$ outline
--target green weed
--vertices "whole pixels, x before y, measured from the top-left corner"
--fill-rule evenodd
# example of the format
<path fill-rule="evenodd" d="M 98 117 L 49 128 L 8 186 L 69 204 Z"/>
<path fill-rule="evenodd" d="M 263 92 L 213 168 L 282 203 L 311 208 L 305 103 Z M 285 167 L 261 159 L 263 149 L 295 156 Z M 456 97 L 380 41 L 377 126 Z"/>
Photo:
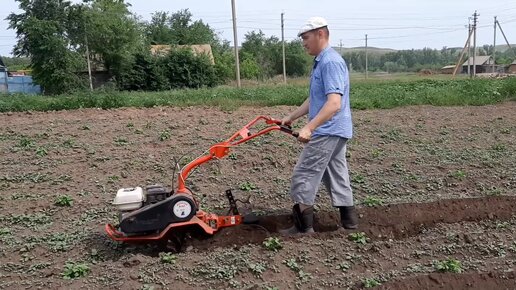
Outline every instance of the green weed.
<path fill-rule="evenodd" d="M 367 206 L 370 207 L 379 206 L 383 205 L 383 201 L 382 200 L 375 197 L 373 197 L 367 196 L 362 203 Z"/>
<path fill-rule="evenodd" d="M 84 263 L 79 263 L 67 262 L 65 265 L 62 275 L 64 279 L 74 279 L 82 277 L 85 277 L 90 271 L 90 269 L 88 265 Z"/>
<path fill-rule="evenodd" d="M 162 141 L 164 141 L 170 139 L 171 135 L 171 133 L 167 130 L 163 130 L 165 131 L 160 132 L 159 136 L 159 140 Z"/>
<path fill-rule="evenodd" d="M 19 141 L 18 146 L 19 147 L 23 149 L 28 149 L 34 147 L 35 143 L 35 141 L 30 138 L 26 137 L 22 137 Z"/>
<path fill-rule="evenodd" d="M 40 157 L 42 157 L 48 155 L 48 150 L 43 147 L 38 147 L 36 150 L 36 155 Z"/>
<path fill-rule="evenodd" d="M 450 175 L 450 176 L 460 180 L 464 179 L 466 176 L 466 175 L 465 171 L 461 170 L 457 170 L 453 172 Z"/>
<path fill-rule="evenodd" d="M 364 287 L 366 288 L 370 288 L 375 287 L 381 285 L 381 283 L 377 280 L 373 278 L 367 278 L 362 281 Z"/>
<path fill-rule="evenodd" d="M 245 182 L 240 184 L 239 188 L 242 190 L 246 191 L 250 191 L 257 188 L 257 186 L 253 183 L 249 181 L 247 181 Z"/>
<path fill-rule="evenodd" d="M 441 261 L 435 261 L 434 264 L 434 268 L 439 272 L 462 273 L 462 267 L 461 262 L 452 258 L 448 258 L 448 259 Z"/>
<path fill-rule="evenodd" d="M 64 207 L 67 206 L 71 206 L 73 205 L 73 201 L 72 197 L 71 197 L 67 195 L 61 195 L 57 197 L 55 201 L 55 205 Z"/>
<path fill-rule="evenodd" d="M 75 140 L 73 138 L 69 138 L 64 141 L 62 145 L 64 146 L 62 147 L 69 148 L 73 148 L 75 145 Z"/>
<path fill-rule="evenodd" d="M 365 245 L 368 241 L 368 239 L 364 232 L 358 232 L 356 233 L 352 233 L 348 235 L 348 239 L 351 241 L 356 242 L 354 243 Z"/>
<path fill-rule="evenodd" d="M 366 178 L 363 175 L 359 174 L 352 174 L 352 178 L 351 176 L 352 183 L 355 183 L 362 184 L 366 182 Z"/>
<path fill-rule="evenodd" d="M 129 145 L 129 141 L 125 138 L 121 137 L 116 137 L 118 138 L 115 138 L 114 142 L 116 146 L 124 146 Z"/>
<path fill-rule="evenodd" d="M 13 224 L 21 225 L 25 227 L 30 227 L 32 228 L 38 226 L 51 224 L 52 222 L 51 216 L 45 213 L 41 213 L 27 214 L 21 214 L 19 215 L 13 214 L 9 216 L 0 216 L 0 221 L 4 221 Z"/>
<path fill-rule="evenodd" d="M 499 152 L 503 152 L 507 151 L 507 147 L 503 144 L 497 143 L 498 144 L 493 144 L 491 147 L 492 150 Z"/>
<path fill-rule="evenodd" d="M 295 272 L 299 272 L 302 268 L 297 262 L 295 258 L 289 258 L 291 259 L 284 260 L 283 263 L 289 268 L 293 271 Z"/>
<path fill-rule="evenodd" d="M 280 239 L 277 237 L 268 237 L 263 243 L 263 244 L 267 250 L 276 252 L 281 249 L 283 248 L 283 246 Z"/>
<path fill-rule="evenodd" d="M 171 253 L 169 253 L 161 252 L 159 255 L 161 263 L 168 264 L 175 264 L 177 259 L 177 256 L 176 256 Z"/>
<path fill-rule="evenodd" d="M 259 277 L 260 277 L 262 273 L 266 270 L 266 265 L 263 263 L 256 263 L 252 264 L 249 264 L 248 268 L 253 274 Z"/>

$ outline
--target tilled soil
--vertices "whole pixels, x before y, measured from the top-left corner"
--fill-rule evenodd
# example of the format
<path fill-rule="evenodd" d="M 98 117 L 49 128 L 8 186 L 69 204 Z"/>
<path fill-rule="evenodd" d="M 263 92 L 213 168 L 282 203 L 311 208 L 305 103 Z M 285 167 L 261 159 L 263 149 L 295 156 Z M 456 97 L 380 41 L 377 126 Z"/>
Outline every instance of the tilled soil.
<path fill-rule="evenodd" d="M 439 289 L 456 290 L 479 289 L 486 289 L 509 290 L 515 289 L 516 281 L 514 271 L 507 273 L 476 273 L 462 274 L 436 273 L 408 278 L 400 281 L 389 282 L 381 286 L 374 288 L 380 290 L 393 290 L 416 289 Z"/>
<path fill-rule="evenodd" d="M 110 241 L 102 230 L 105 223 L 116 223 L 118 215 L 111 203 L 117 188 L 161 183 L 171 187 L 176 161 L 184 165 L 214 144 L 228 137 L 257 115 L 269 115 L 279 118 L 291 111 L 292 107 L 246 108 L 230 111 L 199 107 L 102 110 L 93 109 L 40 113 L 0 113 L 0 289 L 85 289 L 355 289 L 378 285 L 387 289 L 507 289 L 512 289 L 516 259 L 516 141 L 516 103 L 508 102 L 492 106 L 447 108 L 424 106 L 354 112 L 355 136 L 349 143 L 348 156 L 355 199 L 360 215 L 360 227 L 354 234 L 363 234 L 363 240 L 352 239 L 350 231 L 337 231 L 338 218 L 323 187 L 317 198 L 316 235 L 284 238 L 276 234 L 279 229 L 290 225 L 289 177 L 302 146 L 290 136 L 277 132 L 255 139 L 234 149 L 226 159 L 212 161 L 198 168 L 187 181 L 205 211 L 222 212 L 227 210 L 226 189 L 231 188 L 238 199 L 250 198 L 250 208 L 260 216 L 260 224 L 223 229 L 214 236 L 187 240 L 181 253 L 163 253 L 164 249 L 155 245 L 123 245 Z M 271 252 L 263 243 L 269 238 L 278 238 L 281 248 Z M 440 266 L 451 260 L 461 264 L 443 272 Z"/>
<path fill-rule="evenodd" d="M 364 232 L 371 240 L 383 240 L 402 239 L 415 236 L 441 223 L 448 224 L 460 222 L 476 222 L 488 220 L 508 221 L 515 215 L 516 196 L 499 196 L 493 197 L 458 199 L 451 199 L 425 203 L 408 203 L 383 206 L 361 208 L 358 212 L 360 219 L 360 229 L 353 231 L 341 231 L 338 212 L 319 212 L 315 214 L 314 227 L 316 233 L 310 236 L 317 239 L 323 239 L 335 237 L 345 238 L 350 232 Z M 293 224 L 291 214 L 271 215 L 261 216 L 256 224 L 225 228 L 215 235 L 207 240 L 185 240 L 185 246 L 191 245 L 200 250 L 207 250 L 219 247 L 231 247 L 249 244 L 261 244 L 267 237 L 278 236 L 279 230 L 287 228 Z M 296 240 L 296 236 L 288 238 Z"/>

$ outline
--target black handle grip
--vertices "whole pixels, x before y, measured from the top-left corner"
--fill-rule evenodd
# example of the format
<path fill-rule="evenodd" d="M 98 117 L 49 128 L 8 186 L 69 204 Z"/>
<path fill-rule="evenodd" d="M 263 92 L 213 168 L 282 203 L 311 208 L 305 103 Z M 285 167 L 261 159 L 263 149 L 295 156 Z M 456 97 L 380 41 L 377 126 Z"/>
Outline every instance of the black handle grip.
<path fill-rule="evenodd" d="M 292 135 L 293 136 L 297 138 L 299 135 L 299 133 L 293 131 L 291 126 L 278 124 L 280 128 L 280 130 L 287 133 Z"/>

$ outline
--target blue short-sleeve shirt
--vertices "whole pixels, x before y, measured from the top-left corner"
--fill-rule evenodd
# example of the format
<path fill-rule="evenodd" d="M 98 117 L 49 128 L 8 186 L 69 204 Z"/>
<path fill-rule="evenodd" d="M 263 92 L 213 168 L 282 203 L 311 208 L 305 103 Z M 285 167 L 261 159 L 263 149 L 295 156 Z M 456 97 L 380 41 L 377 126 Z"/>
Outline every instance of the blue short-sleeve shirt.
<path fill-rule="evenodd" d="M 310 81 L 309 104 L 309 120 L 312 120 L 319 112 L 327 101 L 327 95 L 333 93 L 341 94 L 341 109 L 329 120 L 320 126 L 313 132 L 312 136 L 337 136 L 350 139 L 352 136 L 352 122 L 349 97 L 349 73 L 345 62 L 341 55 L 328 45 L 315 59 Z"/>

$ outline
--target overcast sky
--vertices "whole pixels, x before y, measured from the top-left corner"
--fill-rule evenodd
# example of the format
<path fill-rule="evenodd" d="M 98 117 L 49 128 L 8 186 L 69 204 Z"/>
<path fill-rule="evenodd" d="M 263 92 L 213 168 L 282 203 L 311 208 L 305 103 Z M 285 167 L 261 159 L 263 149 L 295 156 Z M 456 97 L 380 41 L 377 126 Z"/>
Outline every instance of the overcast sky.
<path fill-rule="evenodd" d="M 246 32 L 261 29 L 267 36 L 274 35 L 281 38 L 280 13 L 285 12 L 285 39 L 290 40 L 295 39 L 299 28 L 310 16 L 322 16 L 328 20 L 331 33 L 331 44 L 338 47 L 341 42 L 344 47 L 364 46 L 365 33 L 369 35 L 369 46 L 398 49 L 418 49 L 427 47 L 440 49 L 444 46 L 453 47 L 463 47 L 466 40 L 468 20 L 477 9 L 479 15 L 477 42 L 479 46 L 493 43 L 493 17 L 496 15 L 510 43 L 516 43 L 516 0 L 498 0 L 494 1 L 480 0 L 374 0 L 349 1 L 339 0 L 320 0 L 316 1 L 296 0 L 236 0 L 238 34 L 240 44 Z M 232 41 L 231 0 L 130 0 L 132 12 L 138 15 L 145 20 L 150 20 L 152 12 L 161 11 L 175 12 L 181 9 L 189 9 L 195 19 L 201 19 L 212 27 L 223 38 Z M 0 55 L 9 55 L 16 40 L 14 31 L 7 29 L 9 23 L 3 19 L 11 12 L 17 12 L 18 4 L 15 0 L 0 0 Z M 506 43 L 498 29 L 497 44 Z"/>

